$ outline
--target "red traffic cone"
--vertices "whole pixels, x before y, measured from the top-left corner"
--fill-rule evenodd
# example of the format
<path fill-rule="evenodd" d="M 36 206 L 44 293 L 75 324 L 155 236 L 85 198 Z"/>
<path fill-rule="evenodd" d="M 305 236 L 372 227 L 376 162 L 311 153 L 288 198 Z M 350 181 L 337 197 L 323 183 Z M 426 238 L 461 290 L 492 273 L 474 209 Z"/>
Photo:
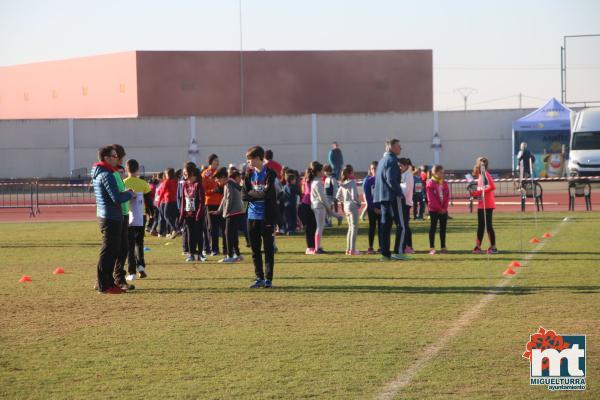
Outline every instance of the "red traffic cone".
<path fill-rule="evenodd" d="M 529 242 L 530 243 L 540 243 L 540 240 L 535 237 L 532 237 Z"/>
<path fill-rule="evenodd" d="M 552 236 L 552 234 L 548 233 L 544 233 L 542 237 L 545 238 L 551 238 Z"/>
<path fill-rule="evenodd" d="M 503 273 L 503 275 L 507 276 L 511 276 L 516 274 L 516 273 L 512 268 L 508 267 Z"/>
<path fill-rule="evenodd" d="M 19 282 L 21 283 L 30 282 L 32 281 L 31 277 L 27 275 L 23 275 L 20 279 Z"/>
<path fill-rule="evenodd" d="M 509 265 L 509 267 L 513 267 L 517 268 L 522 267 L 521 263 L 517 261 L 512 261 Z"/>
<path fill-rule="evenodd" d="M 57 267 L 53 272 L 54 275 L 64 274 L 65 272 L 63 268 L 59 267 Z"/>

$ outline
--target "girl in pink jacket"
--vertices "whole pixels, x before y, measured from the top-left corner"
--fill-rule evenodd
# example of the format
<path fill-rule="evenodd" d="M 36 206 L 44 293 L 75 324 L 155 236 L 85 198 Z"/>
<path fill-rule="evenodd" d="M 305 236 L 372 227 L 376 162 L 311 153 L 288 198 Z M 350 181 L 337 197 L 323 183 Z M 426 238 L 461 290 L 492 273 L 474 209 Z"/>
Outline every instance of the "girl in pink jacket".
<path fill-rule="evenodd" d="M 446 242 L 445 244 L 447 222 L 448 218 L 449 188 L 447 183 L 444 179 L 444 168 L 440 165 L 434 165 L 431 171 L 432 175 L 426 184 L 426 193 L 430 218 L 429 240 L 430 244 L 430 255 L 436 254 L 434 243 L 438 220 L 440 224 L 440 230 L 441 252 L 443 254 L 447 253 Z"/>
<path fill-rule="evenodd" d="M 481 245 L 483 239 L 484 231 L 487 230 L 490 246 L 486 253 L 493 254 L 499 253 L 496 247 L 495 234 L 493 226 L 493 212 L 495 208 L 495 195 L 494 197 L 495 185 L 488 168 L 488 160 L 484 157 L 479 157 L 476 162 L 472 175 L 477 181 L 477 190 L 472 193 L 473 197 L 479 197 L 478 208 L 478 224 L 476 245 L 473 251 L 474 254 L 482 254 Z"/>

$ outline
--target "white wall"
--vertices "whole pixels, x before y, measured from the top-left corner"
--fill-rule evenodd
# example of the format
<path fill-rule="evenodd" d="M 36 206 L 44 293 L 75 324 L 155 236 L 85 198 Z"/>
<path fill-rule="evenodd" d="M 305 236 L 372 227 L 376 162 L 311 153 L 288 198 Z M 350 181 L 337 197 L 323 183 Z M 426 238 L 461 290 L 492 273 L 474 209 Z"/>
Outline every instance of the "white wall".
<path fill-rule="evenodd" d="M 352 114 L 318 115 L 318 158 L 325 163 L 332 141 L 338 141 L 344 153 L 345 162 L 353 165 L 356 170 L 365 171 L 370 161 L 381 158 L 386 138 L 396 137 L 401 140 L 404 155 L 411 158 L 415 164 L 433 163 L 433 153 L 430 147 L 433 129 L 433 112 L 419 112 L 415 113 Z M 90 167 L 95 160 L 97 148 L 104 144 L 121 143 L 126 149 L 128 158 L 135 158 L 150 171 L 160 170 L 168 166 L 179 167 L 188 157 L 187 152 L 191 134 L 189 117 L 175 118 L 85 119 L 74 121 L 75 168 Z M 311 115 L 291 116 L 237 117 L 196 117 L 197 139 L 200 151 L 199 159 L 205 160 L 210 153 L 219 154 L 222 164 L 243 162 L 245 149 L 257 143 L 274 151 L 276 160 L 293 168 L 303 169 L 311 159 Z M 442 141 L 441 163 L 448 169 L 470 169 L 476 156 L 487 155 L 494 169 L 511 169 L 511 122 L 532 110 L 488 110 L 484 111 L 439 112 L 439 131 Z M 0 177 L 50 177 L 69 176 L 68 148 L 68 120 L 5 120 L 0 122 Z"/>

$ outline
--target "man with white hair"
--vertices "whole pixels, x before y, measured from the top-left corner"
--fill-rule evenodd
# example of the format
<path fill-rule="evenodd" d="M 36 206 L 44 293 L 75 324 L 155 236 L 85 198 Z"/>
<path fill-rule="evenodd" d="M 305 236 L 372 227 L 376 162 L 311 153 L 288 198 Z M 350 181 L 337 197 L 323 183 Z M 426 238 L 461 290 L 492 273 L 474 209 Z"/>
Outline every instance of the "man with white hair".
<path fill-rule="evenodd" d="M 373 201 L 380 204 L 381 214 L 380 233 L 381 249 L 382 255 L 380 261 L 399 260 L 406 260 L 409 258 L 403 254 L 402 244 L 404 243 L 405 227 L 403 208 L 405 205 L 405 198 L 400 184 L 401 180 L 401 172 L 398 162 L 398 158 L 401 152 L 401 146 L 398 139 L 391 139 L 386 142 L 386 151 L 378 164 L 375 176 L 375 185 L 373 193 Z M 392 223 L 396 224 L 396 237 L 393 255 L 390 250 L 390 244 Z"/>
<path fill-rule="evenodd" d="M 531 177 L 532 172 L 530 166 L 534 164 L 536 159 L 534 155 L 527 149 L 527 143 L 523 141 L 520 145 L 520 151 L 518 154 L 517 159 L 519 164 L 519 168 L 522 172 L 522 178 L 526 179 L 527 178 Z"/>

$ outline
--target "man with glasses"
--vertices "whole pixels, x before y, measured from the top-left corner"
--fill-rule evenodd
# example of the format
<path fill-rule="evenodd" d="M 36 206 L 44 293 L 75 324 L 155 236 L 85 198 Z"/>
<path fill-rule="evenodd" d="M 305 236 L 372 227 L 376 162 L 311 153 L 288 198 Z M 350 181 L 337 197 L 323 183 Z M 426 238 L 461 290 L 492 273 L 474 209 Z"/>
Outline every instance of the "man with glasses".
<path fill-rule="evenodd" d="M 133 195 L 131 189 L 120 193 L 114 174 L 119 166 L 119 156 L 113 146 L 104 146 L 98 150 L 98 162 L 94 164 L 91 173 L 96 200 L 98 220 L 103 239 L 97 266 L 97 289 L 100 293 L 109 294 L 119 294 L 125 291 L 116 286 L 113 277 L 113 272 L 121 244 L 123 219 L 122 215 L 121 204 L 130 200 Z"/>

